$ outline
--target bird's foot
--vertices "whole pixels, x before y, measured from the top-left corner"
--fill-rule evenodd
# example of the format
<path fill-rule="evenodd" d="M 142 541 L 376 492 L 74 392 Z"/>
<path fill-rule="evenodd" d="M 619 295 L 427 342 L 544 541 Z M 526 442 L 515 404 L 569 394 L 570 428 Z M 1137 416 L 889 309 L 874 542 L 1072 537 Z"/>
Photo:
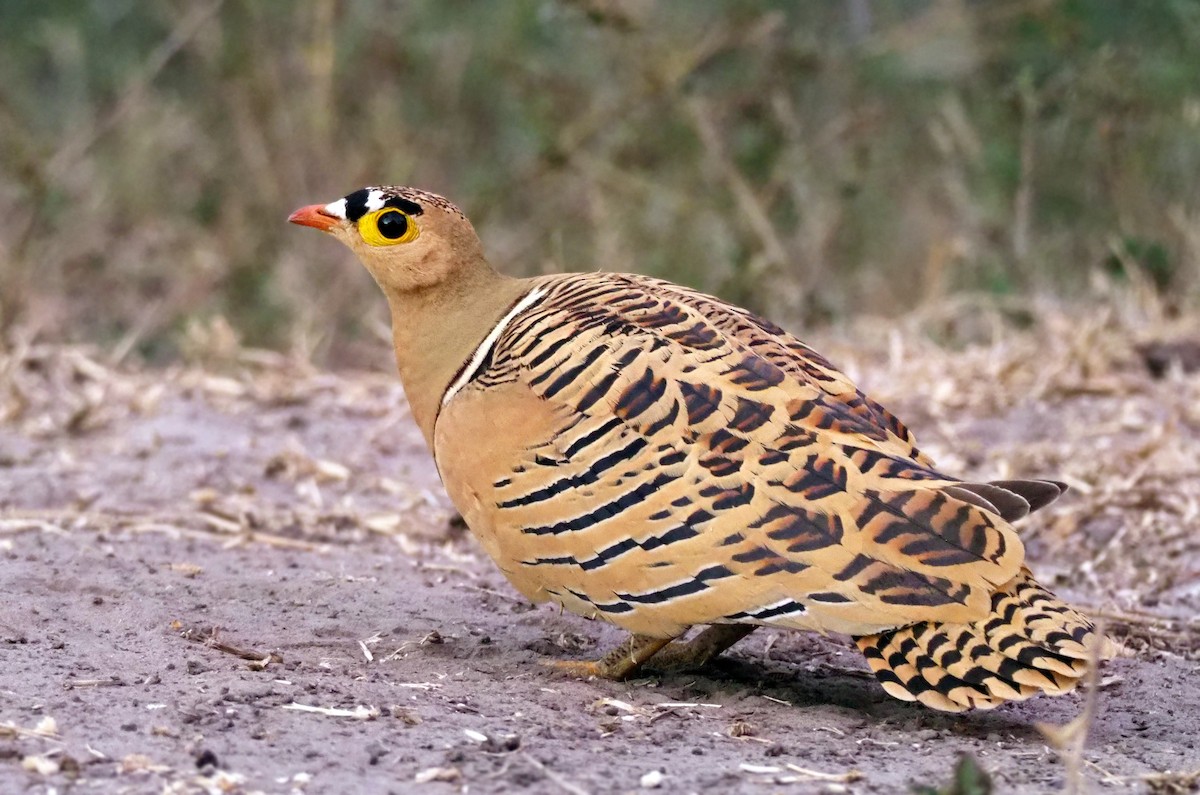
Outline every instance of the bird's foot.
<path fill-rule="evenodd" d="M 616 680 L 626 679 L 641 669 L 645 662 L 670 643 L 671 638 L 658 638 L 633 634 L 629 640 L 621 644 L 598 661 L 549 661 L 545 664 L 567 674 L 584 678 L 593 677 Z"/>
<path fill-rule="evenodd" d="M 541 661 L 541 664 L 563 674 L 578 678 L 586 679 L 595 677 L 604 678 L 599 661 L 553 660 Z"/>
<path fill-rule="evenodd" d="M 695 637 L 685 642 L 676 641 L 658 651 L 648 663 L 647 667 L 659 672 L 675 672 L 696 670 L 705 666 L 715 657 L 754 631 L 755 626 L 744 624 L 730 624 L 726 625 L 710 625 Z"/>

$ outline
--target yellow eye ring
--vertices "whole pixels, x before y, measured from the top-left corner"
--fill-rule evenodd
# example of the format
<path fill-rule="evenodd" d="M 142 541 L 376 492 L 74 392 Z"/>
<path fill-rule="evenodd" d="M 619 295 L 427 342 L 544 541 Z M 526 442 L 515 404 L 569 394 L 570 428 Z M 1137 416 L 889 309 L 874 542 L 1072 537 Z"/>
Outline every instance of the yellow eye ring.
<path fill-rule="evenodd" d="M 386 246 L 411 242 L 419 235 L 419 227 L 408 215 L 393 207 L 385 207 L 362 216 L 357 223 L 357 228 L 362 239 L 368 244 L 374 246 Z"/>

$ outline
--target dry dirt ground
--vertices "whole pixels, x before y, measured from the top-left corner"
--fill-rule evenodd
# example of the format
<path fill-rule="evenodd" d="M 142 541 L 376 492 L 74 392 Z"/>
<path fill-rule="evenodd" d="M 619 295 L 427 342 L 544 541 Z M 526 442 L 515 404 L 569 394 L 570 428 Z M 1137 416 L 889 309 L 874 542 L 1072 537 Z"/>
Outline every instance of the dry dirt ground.
<path fill-rule="evenodd" d="M 1111 311 L 1082 317 L 1049 316 L 1024 333 L 982 329 L 979 342 L 948 352 L 909 329 L 858 328 L 853 335 L 814 340 L 911 425 L 945 469 L 973 477 L 1055 476 L 1075 486 L 1059 503 L 1021 523 L 1038 576 L 1101 618 L 1125 651 L 1099 672 L 1093 693 L 1038 699 L 984 713 L 943 715 L 887 698 L 843 640 L 761 630 L 705 671 L 616 682 L 573 680 L 540 665 L 552 659 L 594 656 L 620 639 L 619 631 L 519 599 L 453 518 L 395 381 L 389 374 L 320 374 L 265 354 L 243 351 L 216 367 L 152 370 L 110 365 L 101 352 L 9 342 L 0 357 L 0 792 L 533 793 L 903 793 L 915 785 L 945 786 L 960 755 L 969 753 L 995 781 L 995 792 L 1188 792 L 1200 772 L 1200 538 L 1200 377 L 1175 366 L 1152 378 L 1124 320 Z"/>

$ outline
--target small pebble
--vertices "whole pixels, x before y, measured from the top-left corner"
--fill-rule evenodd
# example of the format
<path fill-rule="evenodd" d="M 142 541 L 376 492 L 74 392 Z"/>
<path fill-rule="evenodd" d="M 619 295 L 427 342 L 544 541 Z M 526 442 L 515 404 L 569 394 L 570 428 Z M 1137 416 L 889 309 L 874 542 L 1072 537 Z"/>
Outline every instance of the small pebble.
<path fill-rule="evenodd" d="M 652 770 L 641 776 L 640 785 L 643 789 L 654 789 L 660 787 L 666 777 L 662 771 L 658 770 Z"/>

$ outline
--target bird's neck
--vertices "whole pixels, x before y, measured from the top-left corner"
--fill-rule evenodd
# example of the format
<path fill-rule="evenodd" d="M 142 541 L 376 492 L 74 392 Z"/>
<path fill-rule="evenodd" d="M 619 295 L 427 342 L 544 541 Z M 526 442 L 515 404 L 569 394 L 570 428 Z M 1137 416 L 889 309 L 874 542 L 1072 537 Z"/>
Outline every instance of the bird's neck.
<path fill-rule="evenodd" d="M 433 428 L 443 394 L 464 364 L 507 310 L 528 287 L 525 281 L 501 275 L 483 261 L 443 283 L 415 291 L 388 294 L 397 365 L 413 415 L 429 446 L 433 450 Z"/>

